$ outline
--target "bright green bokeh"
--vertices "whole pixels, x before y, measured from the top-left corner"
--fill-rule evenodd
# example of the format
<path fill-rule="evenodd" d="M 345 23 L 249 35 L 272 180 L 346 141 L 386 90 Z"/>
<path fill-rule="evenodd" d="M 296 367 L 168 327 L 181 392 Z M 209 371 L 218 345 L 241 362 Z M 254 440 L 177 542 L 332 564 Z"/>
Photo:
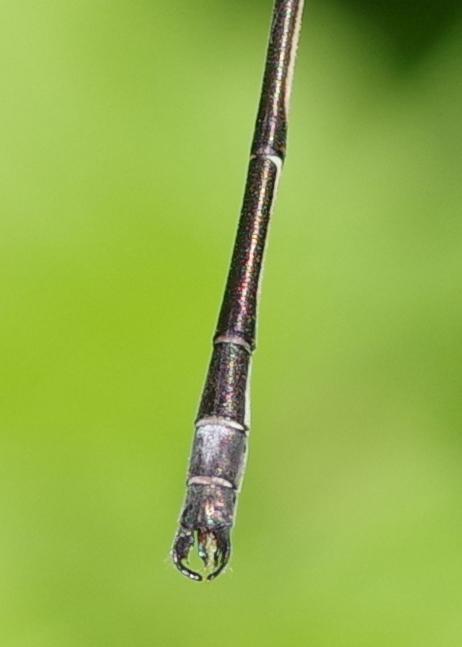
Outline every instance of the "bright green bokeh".
<path fill-rule="evenodd" d="M 308 8 L 296 78 L 288 157 L 271 232 L 254 369 L 251 449 L 234 538 L 232 569 L 212 585 L 196 585 L 180 577 L 167 559 L 182 499 L 192 427 L 236 225 L 259 86 L 271 3 L 179 2 L 78 0 L 4 0 L 0 9 L 1 122 L 0 317 L 0 647 L 226 647 L 300 645 L 323 647 L 451 647 L 462 644 L 462 400 L 462 233 L 461 24 L 456 24 L 412 65 L 400 66 L 391 41 L 360 14 L 319 2 Z"/>

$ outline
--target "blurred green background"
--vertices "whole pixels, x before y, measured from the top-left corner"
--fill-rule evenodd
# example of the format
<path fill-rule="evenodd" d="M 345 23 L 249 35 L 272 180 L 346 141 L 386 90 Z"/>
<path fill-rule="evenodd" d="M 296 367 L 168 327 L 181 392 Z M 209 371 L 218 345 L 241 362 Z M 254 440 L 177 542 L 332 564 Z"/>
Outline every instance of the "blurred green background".
<path fill-rule="evenodd" d="M 455 2 L 431 0 L 419 5 L 342 0 L 308 2 L 296 75 L 287 163 L 274 216 L 265 271 L 258 344 L 254 365 L 251 448 L 235 533 L 231 570 L 211 585 L 194 585 L 171 568 L 168 555 L 181 504 L 195 415 L 238 216 L 272 6 L 271 1 L 3 0 L 0 5 L 1 126 L 0 303 L 0 647 L 95 647 L 307 645 L 325 647 L 462 645 L 462 355 L 461 86 L 462 26 Z"/>

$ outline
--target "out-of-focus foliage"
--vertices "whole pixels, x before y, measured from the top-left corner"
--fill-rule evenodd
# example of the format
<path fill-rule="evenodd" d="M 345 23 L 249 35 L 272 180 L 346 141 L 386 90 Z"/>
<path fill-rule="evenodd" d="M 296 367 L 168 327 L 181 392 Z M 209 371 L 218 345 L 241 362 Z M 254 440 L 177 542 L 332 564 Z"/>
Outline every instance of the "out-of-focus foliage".
<path fill-rule="evenodd" d="M 462 469 L 462 293 L 461 22 L 436 19 L 434 39 L 413 23 L 408 38 L 420 47 L 406 49 L 406 32 L 395 33 L 384 9 L 373 17 L 360 4 L 309 2 L 296 75 L 288 157 L 274 218 L 265 272 L 258 347 L 254 365 L 251 452 L 240 505 L 231 571 L 211 585 L 196 585 L 180 577 L 169 564 L 168 553 L 180 507 L 195 410 L 201 388 L 237 218 L 257 98 L 271 3 L 207 2 L 4 0 L 0 10 L 1 103 L 0 316 L 0 640 L 2 647 L 96 647 L 302 645 L 321 647 L 451 647 L 462 643 Z"/>

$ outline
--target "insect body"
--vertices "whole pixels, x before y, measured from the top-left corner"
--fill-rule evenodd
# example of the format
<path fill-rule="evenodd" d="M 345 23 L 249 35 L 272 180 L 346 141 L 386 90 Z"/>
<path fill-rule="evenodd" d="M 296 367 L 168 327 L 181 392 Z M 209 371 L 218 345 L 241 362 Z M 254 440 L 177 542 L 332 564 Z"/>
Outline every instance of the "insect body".
<path fill-rule="evenodd" d="M 234 521 L 238 493 L 244 471 L 249 429 L 249 406 L 248 399 L 251 356 L 255 346 L 257 298 L 267 232 L 278 181 L 286 151 L 288 105 L 291 91 L 292 75 L 303 11 L 304 0 L 276 0 L 274 8 L 262 90 L 251 151 L 243 203 L 232 259 L 214 340 L 214 347 L 196 422 L 196 428 L 188 474 L 186 498 L 172 552 L 173 562 L 183 574 L 197 582 L 205 578 L 187 565 L 188 555 L 197 541 L 199 555 L 204 563 L 206 579 L 212 580 L 225 568 L 230 556 L 230 534 Z"/>

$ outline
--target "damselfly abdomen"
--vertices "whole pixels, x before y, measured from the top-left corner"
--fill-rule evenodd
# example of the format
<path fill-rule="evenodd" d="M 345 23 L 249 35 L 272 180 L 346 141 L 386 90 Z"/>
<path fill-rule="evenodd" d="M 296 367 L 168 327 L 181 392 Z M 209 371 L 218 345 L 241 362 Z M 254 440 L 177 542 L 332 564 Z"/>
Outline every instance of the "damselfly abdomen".
<path fill-rule="evenodd" d="M 223 570 L 229 559 L 231 547 L 230 534 L 234 521 L 238 493 L 244 471 L 249 429 L 249 406 L 248 397 L 251 356 L 255 346 L 257 298 L 265 244 L 271 211 L 286 151 L 288 104 L 291 91 L 293 67 L 297 48 L 304 4 L 303 0 L 276 0 L 274 9 L 262 89 L 251 151 L 244 197 L 234 249 L 215 336 L 212 356 L 196 422 L 196 429 L 188 474 L 186 498 L 172 552 L 173 561 L 183 574 L 198 582 L 205 577 L 187 566 L 189 552 L 197 541 L 199 555 L 204 563 L 206 579 L 212 580 Z"/>

